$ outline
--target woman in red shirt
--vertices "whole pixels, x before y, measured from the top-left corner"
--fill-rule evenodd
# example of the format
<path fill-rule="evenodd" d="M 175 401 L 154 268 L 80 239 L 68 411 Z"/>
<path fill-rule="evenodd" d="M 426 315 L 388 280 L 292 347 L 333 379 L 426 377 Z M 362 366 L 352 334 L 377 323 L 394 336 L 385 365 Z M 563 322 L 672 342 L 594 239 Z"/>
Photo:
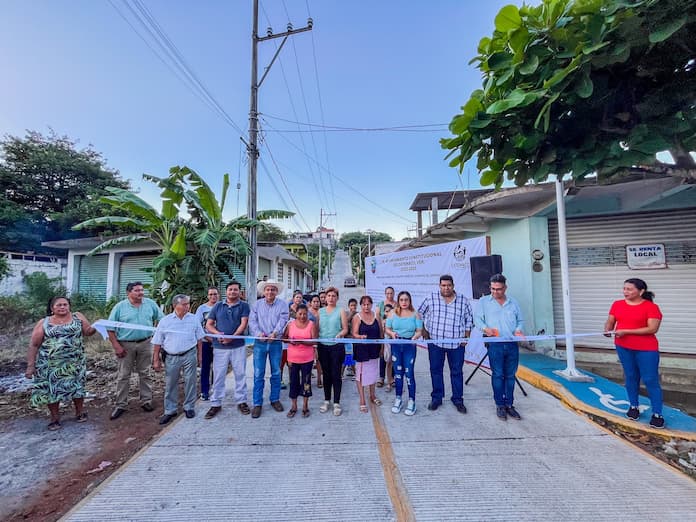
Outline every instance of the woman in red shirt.
<path fill-rule="evenodd" d="M 625 384 L 630 405 L 626 415 L 629 419 L 636 420 L 640 417 L 639 402 L 639 387 L 641 378 L 647 389 L 652 408 L 651 427 L 664 428 L 662 392 L 658 371 L 659 363 L 658 341 L 655 335 L 659 328 L 662 318 L 662 314 L 658 306 L 653 302 L 654 294 L 647 290 L 647 285 L 642 279 L 632 278 L 624 282 L 623 291 L 624 299 L 616 301 L 612 304 L 605 326 L 605 336 L 614 335 L 617 353 L 625 374 Z"/>

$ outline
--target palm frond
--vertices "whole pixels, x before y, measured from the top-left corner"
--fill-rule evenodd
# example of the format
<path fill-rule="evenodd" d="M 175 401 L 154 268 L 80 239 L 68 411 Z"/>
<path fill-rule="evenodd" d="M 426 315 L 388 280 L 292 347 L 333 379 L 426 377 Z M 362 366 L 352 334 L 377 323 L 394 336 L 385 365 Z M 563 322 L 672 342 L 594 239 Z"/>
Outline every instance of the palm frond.
<path fill-rule="evenodd" d="M 98 253 L 106 249 L 127 244 L 129 245 L 134 244 L 151 239 L 150 234 L 131 234 L 133 235 L 123 236 L 116 238 L 110 239 L 102 243 L 90 251 L 87 255 L 90 256 Z"/>

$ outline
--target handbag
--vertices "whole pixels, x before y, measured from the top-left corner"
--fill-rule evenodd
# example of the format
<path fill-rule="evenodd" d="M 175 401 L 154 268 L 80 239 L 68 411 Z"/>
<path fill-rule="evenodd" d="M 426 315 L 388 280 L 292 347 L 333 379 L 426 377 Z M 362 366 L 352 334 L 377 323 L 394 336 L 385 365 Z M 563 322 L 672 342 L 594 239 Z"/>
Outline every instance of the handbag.
<path fill-rule="evenodd" d="M 384 344 L 383 355 L 385 362 L 387 362 L 391 361 L 391 345 L 389 344 Z"/>

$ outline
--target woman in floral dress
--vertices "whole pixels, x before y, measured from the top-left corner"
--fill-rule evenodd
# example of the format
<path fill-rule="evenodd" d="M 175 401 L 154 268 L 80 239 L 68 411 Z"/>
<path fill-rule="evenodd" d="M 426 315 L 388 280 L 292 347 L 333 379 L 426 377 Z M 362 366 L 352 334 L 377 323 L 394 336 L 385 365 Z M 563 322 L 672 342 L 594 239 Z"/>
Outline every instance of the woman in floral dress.
<path fill-rule="evenodd" d="M 52 419 L 47 429 L 54 431 L 61 428 L 59 407 L 61 401 L 72 400 L 75 408 L 76 422 L 86 422 L 87 414 L 83 410 L 86 374 L 86 360 L 83 345 L 83 335 L 92 336 L 96 331 L 80 312 L 71 313 L 69 300 L 62 296 L 53 298 L 48 302 L 47 317 L 38 321 L 33 330 L 29 346 L 26 378 L 35 378 L 31 398 L 31 406 L 36 407 L 47 405 Z"/>

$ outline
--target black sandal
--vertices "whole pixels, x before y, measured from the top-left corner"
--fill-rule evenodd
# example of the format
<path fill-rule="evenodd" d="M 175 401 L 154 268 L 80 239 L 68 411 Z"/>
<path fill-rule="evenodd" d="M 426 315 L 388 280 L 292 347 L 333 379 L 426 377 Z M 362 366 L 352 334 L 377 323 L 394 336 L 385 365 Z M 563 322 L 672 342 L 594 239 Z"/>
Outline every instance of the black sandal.
<path fill-rule="evenodd" d="M 62 425 L 61 425 L 60 421 L 53 421 L 55 422 L 51 422 L 47 427 L 49 431 L 56 431 L 62 429 Z"/>
<path fill-rule="evenodd" d="M 297 412 L 297 409 L 290 409 L 287 414 L 288 419 L 289 418 L 293 418 Z"/>
<path fill-rule="evenodd" d="M 75 417 L 75 421 L 79 423 L 83 423 L 87 421 L 88 420 L 88 416 L 87 412 L 83 412 L 81 413 Z"/>
<path fill-rule="evenodd" d="M 305 419 L 306 418 L 310 416 L 310 410 L 308 409 L 303 409 L 302 411 L 302 415 Z"/>

